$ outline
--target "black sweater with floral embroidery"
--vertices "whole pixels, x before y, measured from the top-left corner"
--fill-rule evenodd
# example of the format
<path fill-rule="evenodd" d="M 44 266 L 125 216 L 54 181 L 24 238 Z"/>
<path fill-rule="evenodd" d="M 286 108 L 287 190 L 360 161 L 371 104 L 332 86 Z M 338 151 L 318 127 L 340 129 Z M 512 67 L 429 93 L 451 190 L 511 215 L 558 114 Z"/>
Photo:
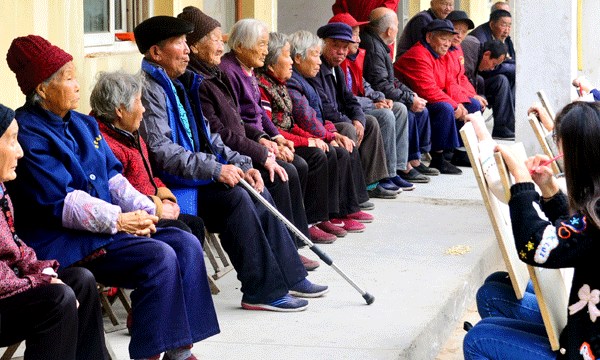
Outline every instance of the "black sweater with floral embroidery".
<path fill-rule="evenodd" d="M 517 250 L 522 261 L 533 266 L 552 268 L 575 268 L 569 300 L 569 310 L 568 322 L 560 337 L 561 347 L 567 352 L 558 355 L 560 359 L 583 359 L 582 353 L 593 354 L 596 358 L 600 357 L 600 311 L 596 308 L 600 295 L 600 273 L 596 262 L 600 257 L 600 231 L 581 212 L 569 213 L 567 197 L 561 192 L 548 201 L 543 201 L 540 208 L 540 195 L 535 191 L 533 183 L 517 183 L 511 187 L 511 199 L 509 203 L 512 226 Z"/>

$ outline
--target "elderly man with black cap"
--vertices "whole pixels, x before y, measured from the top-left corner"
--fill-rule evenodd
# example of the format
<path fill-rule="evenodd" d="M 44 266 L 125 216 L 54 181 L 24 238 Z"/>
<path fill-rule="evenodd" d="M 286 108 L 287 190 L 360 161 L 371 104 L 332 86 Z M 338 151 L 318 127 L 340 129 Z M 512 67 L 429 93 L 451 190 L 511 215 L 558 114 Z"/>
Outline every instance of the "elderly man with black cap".
<path fill-rule="evenodd" d="M 355 142 L 359 150 L 369 197 L 388 198 L 395 198 L 401 189 L 391 182 L 385 184 L 385 187 L 377 182 L 387 179 L 389 172 L 387 168 L 383 142 L 378 122 L 373 116 L 364 114 L 358 101 L 347 86 L 346 78 L 340 64 L 345 60 L 349 50 L 349 44 L 354 43 L 352 29 L 349 25 L 339 22 L 333 22 L 319 28 L 317 34 L 324 42 L 321 58 L 322 62 L 319 73 L 313 78 L 306 79 L 318 93 L 322 103 L 322 112 L 324 119 L 329 120 L 334 123 L 339 132 L 347 136 Z M 369 199 L 358 199 L 361 203 Z M 361 179 L 355 179 L 355 183 L 359 183 Z"/>
<path fill-rule="evenodd" d="M 147 143 L 152 163 L 161 179 L 167 183 L 178 198 L 182 212 L 201 215 L 209 231 L 218 232 L 224 247 L 228 253 L 242 283 L 242 307 L 249 310 L 298 311 L 304 310 L 308 304 L 306 300 L 295 297 L 318 297 L 327 292 L 328 287 L 310 283 L 289 232 L 259 201 L 253 198 L 240 186 L 236 186 L 241 179 L 245 179 L 268 200 L 272 202 L 271 196 L 265 188 L 259 172 L 252 168 L 251 159 L 232 150 L 224 145 L 219 134 L 211 133 L 207 120 L 203 115 L 198 90 L 201 79 L 197 74 L 187 69 L 190 50 L 186 42 L 186 35 L 194 30 L 193 24 L 181 19 L 165 16 L 157 16 L 144 21 L 133 30 L 139 50 L 143 55 L 142 72 L 148 81 L 142 95 L 142 102 L 146 109 L 140 129 L 140 133 Z"/>
<path fill-rule="evenodd" d="M 449 93 L 448 90 L 453 83 L 449 79 L 447 67 L 448 51 L 452 44 L 452 40 L 456 32 L 450 21 L 436 19 L 429 23 L 424 29 L 423 39 L 414 46 L 397 60 L 394 67 L 397 76 L 429 102 L 427 105 L 431 120 L 432 160 L 430 166 L 437 168 L 440 172 L 450 174 L 462 174 L 461 170 L 444 159 L 442 152 L 458 148 L 461 144 L 457 132 L 457 127 L 461 126 L 467 114 L 480 111 L 482 107 L 479 101 L 462 93 Z M 466 152 L 456 150 L 451 162 L 456 165 L 467 166 Z"/>
<path fill-rule="evenodd" d="M 80 265 L 90 270 L 98 281 L 106 285 L 133 289 L 129 352 L 133 359 L 158 359 L 163 351 L 166 359 L 195 359 L 190 350 L 192 344 L 218 333 L 219 328 L 208 284 L 202 249 L 198 240 L 187 232 L 171 227 L 157 227 L 156 206 L 149 198 L 136 190 L 122 174 L 122 167 L 101 134 L 94 118 L 74 111 L 78 106 L 79 88 L 72 56 L 39 36 L 30 35 L 14 39 L 7 53 L 7 62 L 26 98 L 26 104 L 17 110 L 15 115 L 20 129 L 18 138 L 24 154 L 17 172 L 19 177 L 7 185 L 13 199 L 16 212 L 28 217 L 16 217 L 16 229 L 25 242 L 34 248 L 41 259 L 56 259 L 65 267 Z"/>

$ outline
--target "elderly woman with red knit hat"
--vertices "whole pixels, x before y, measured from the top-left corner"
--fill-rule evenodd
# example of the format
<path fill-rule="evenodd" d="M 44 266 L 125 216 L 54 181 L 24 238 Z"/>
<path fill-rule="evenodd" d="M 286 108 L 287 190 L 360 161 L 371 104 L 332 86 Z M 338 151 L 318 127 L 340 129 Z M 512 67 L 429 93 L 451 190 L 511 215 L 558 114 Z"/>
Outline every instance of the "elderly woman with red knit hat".
<path fill-rule="evenodd" d="M 122 167 L 103 138 L 94 119 L 75 111 L 80 96 L 72 56 L 38 36 L 30 35 L 14 39 L 8 51 L 7 62 L 26 98 L 26 104 L 15 112 L 20 131 L 18 138 L 23 147 L 24 153 L 18 179 L 8 185 L 18 213 L 27 215 L 36 221 L 17 220 L 16 227 L 25 242 L 34 248 L 41 259 L 56 259 L 65 267 L 76 264 L 86 267 L 105 285 L 132 289 L 132 316 L 130 356 L 135 359 L 159 359 L 161 352 L 166 352 L 164 359 L 196 359 L 190 350 L 192 344 L 220 332 L 207 281 L 201 245 L 193 235 L 175 228 L 157 228 L 156 206 L 148 197 L 135 190 L 121 173 Z"/>
<path fill-rule="evenodd" d="M 15 232 L 13 220 L 11 200 L 2 182 L 16 179 L 17 161 L 23 156 L 23 152 L 17 140 L 18 126 L 14 118 L 14 111 L 0 104 L 0 207 L 2 211 L 0 215 L 0 317 L 2 321 L 0 335 L 0 347 L 11 345 L 22 340 L 26 341 L 25 359 L 109 359 L 104 343 L 103 325 L 96 285 L 93 275 L 86 269 L 79 267 L 73 267 L 57 270 L 59 265 L 56 260 L 38 260 L 33 249 L 23 243 Z"/>

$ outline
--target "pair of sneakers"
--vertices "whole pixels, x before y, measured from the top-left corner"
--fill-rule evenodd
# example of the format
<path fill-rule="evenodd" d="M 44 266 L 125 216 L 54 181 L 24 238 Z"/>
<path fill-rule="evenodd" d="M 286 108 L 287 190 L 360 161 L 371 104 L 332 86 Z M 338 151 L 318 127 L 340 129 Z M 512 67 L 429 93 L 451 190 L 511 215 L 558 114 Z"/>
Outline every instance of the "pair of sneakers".
<path fill-rule="evenodd" d="M 264 304 L 260 303 L 254 304 L 242 301 L 241 305 L 243 309 L 252 310 L 261 310 L 281 312 L 296 312 L 305 310 L 308 305 L 308 301 L 301 298 L 314 298 L 323 296 L 324 294 L 328 292 L 328 286 L 314 284 L 305 278 L 289 289 L 289 293 L 271 302 Z"/>

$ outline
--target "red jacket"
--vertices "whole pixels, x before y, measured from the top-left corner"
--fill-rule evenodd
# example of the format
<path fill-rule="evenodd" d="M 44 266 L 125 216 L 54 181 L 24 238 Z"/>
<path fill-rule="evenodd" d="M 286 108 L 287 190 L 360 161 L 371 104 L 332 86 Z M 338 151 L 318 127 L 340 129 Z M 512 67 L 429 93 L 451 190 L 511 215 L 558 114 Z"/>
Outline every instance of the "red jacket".
<path fill-rule="evenodd" d="M 449 94 L 452 98 L 461 98 L 465 96 L 471 98 L 476 95 L 476 91 L 465 74 L 465 65 L 464 67 L 465 60 L 463 51 L 460 46 L 456 47 L 452 46 L 448 52 L 447 56 L 443 56 L 447 61 L 447 67 L 450 79 L 449 80 L 453 83 L 450 87 Z"/>
<path fill-rule="evenodd" d="M 374 9 L 380 7 L 386 7 L 396 12 L 400 0 L 336 0 L 332 8 L 334 15 L 340 13 L 349 13 L 358 21 L 369 21 L 370 12 Z"/>
<path fill-rule="evenodd" d="M 153 175 L 150 165 L 148 152 L 146 144 L 142 138 L 106 125 L 103 121 L 98 121 L 99 128 L 104 138 L 116 157 L 123 164 L 123 175 L 131 184 L 134 188 L 143 194 L 149 196 L 154 202 L 156 206 L 156 215 L 160 218 L 162 214 L 162 200 L 167 199 L 177 203 L 177 199 L 161 180 Z"/>
<path fill-rule="evenodd" d="M 450 97 L 452 82 L 447 69 L 447 54 L 441 57 L 431 50 L 429 46 L 425 46 L 422 42 L 418 42 L 398 59 L 394 65 L 394 70 L 396 77 L 407 85 L 421 97 L 431 103 L 448 102 L 455 110 L 459 103 L 470 101 L 467 95 L 457 94 L 453 97 Z"/>
<path fill-rule="evenodd" d="M 355 61 L 352 61 L 346 57 L 346 58 L 340 65 L 345 75 L 350 71 L 352 82 L 352 86 L 351 90 L 354 95 L 363 97 L 365 96 L 365 92 L 363 80 L 364 63 L 366 51 L 365 49 L 359 48 Z"/>

